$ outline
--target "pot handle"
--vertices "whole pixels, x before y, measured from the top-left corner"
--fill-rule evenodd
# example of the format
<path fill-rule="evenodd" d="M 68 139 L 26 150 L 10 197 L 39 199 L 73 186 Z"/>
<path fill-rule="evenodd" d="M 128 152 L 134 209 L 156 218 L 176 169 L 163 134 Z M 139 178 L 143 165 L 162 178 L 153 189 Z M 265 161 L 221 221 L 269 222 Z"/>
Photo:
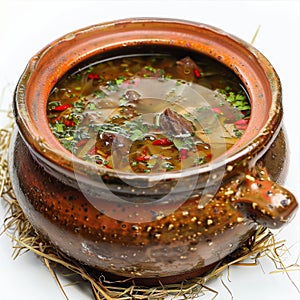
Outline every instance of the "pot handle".
<path fill-rule="evenodd" d="M 246 174 L 244 179 L 238 188 L 234 201 L 238 210 L 242 212 L 247 218 L 252 219 L 259 224 L 273 229 L 277 229 L 290 221 L 295 214 L 298 206 L 297 200 L 296 200 L 294 195 L 280 185 L 271 180 L 266 169 L 262 164 L 259 164 Z"/>

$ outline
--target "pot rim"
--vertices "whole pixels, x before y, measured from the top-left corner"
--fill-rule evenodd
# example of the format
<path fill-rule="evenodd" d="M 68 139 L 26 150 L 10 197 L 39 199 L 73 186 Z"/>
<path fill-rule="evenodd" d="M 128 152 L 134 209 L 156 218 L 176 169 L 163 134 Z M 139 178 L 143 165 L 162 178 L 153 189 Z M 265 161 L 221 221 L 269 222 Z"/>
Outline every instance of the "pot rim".
<path fill-rule="evenodd" d="M 58 167 L 63 174 L 74 178 L 74 167 L 76 163 L 76 172 L 84 175 L 88 174 L 103 175 L 127 179 L 141 179 L 149 181 L 158 181 L 186 177 L 208 173 L 216 169 L 244 160 L 255 163 L 257 159 L 263 155 L 277 135 L 281 127 L 282 120 L 281 85 L 278 75 L 266 57 L 250 44 L 237 37 L 211 25 L 184 20 L 165 18 L 130 18 L 97 24 L 74 31 L 59 38 L 48 45 L 31 58 L 16 87 L 14 98 L 14 112 L 19 131 L 35 157 L 49 168 L 54 169 Z M 77 158 L 61 146 L 52 133 L 49 127 L 43 126 L 43 133 L 39 125 L 42 120 L 46 121 L 46 104 L 49 93 L 61 76 L 73 67 L 81 62 L 102 52 L 126 46 L 147 43 L 155 45 L 164 45 L 185 47 L 189 50 L 195 50 L 220 61 L 232 70 L 240 78 L 249 94 L 252 108 L 250 120 L 247 130 L 235 145 L 222 155 L 208 164 L 178 171 L 171 171 L 164 173 L 142 174 L 128 173 L 102 168 L 92 163 Z M 257 116 L 260 110 L 264 110 L 263 120 Z M 88 49 L 85 53 L 84 46 Z"/>

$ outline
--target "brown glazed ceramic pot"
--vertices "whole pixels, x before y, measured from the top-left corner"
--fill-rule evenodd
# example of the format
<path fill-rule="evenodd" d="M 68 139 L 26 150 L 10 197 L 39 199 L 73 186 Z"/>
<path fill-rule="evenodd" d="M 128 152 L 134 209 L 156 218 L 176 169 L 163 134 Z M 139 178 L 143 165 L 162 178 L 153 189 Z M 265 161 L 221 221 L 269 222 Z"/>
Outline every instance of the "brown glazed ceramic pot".
<path fill-rule="evenodd" d="M 286 168 L 285 160 L 286 148 L 282 125 L 281 88 L 279 78 L 268 60 L 252 46 L 236 37 L 208 25 L 171 19 L 126 19 L 85 28 L 66 35 L 47 46 L 31 59 L 17 86 L 14 101 L 14 111 L 18 129 L 11 143 L 10 170 L 14 189 L 18 200 L 27 217 L 39 233 L 71 258 L 95 270 L 123 278 L 132 278 L 144 284 L 166 283 L 179 281 L 199 275 L 236 249 L 249 238 L 259 225 L 277 229 L 289 221 L 296 211 L 297 203 L 293 195 L 282 187 L 278 181 L 284 179 Z M 184 53 L 201 53 L 221 62 L 233 71 L 242 81 L 250 97 L 252 108 L 251 117 L 247 130 L 240 140 L 221 157 L 206 165 L 181 171 L 162 174 L 128 174 L 102 168 L 74 157 L 60 145 L 49 128 L 46 116 L 46 105 L 48 96 L 57 81 L 69 70 L 99 58 L 103 59 L 122 54 L 155 52 L 159 51 L 180 51 Z"/>

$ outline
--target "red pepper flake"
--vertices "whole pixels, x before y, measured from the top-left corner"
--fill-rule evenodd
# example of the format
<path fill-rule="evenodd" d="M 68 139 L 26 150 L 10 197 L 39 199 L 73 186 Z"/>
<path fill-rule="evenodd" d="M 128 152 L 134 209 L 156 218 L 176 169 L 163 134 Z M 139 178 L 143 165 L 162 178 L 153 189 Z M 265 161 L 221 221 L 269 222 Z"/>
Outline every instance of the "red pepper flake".
<path fill-rule="evenodd" d="M 236 125 L 241 125 L 248 124 L 249 123 L 249 119 L 241 119 L 233 123 Z"/>
<path fill-rule="evenodd" d="M 52 120 L 55 122 L 59 122 L 61 119 L 61 115 L 60 115 Z"/>
<path fill-rule="evenodd" d="M 249 119 L 241 119 L 235 122 L 234 123 L 234 124 L 236 128 L 236 129 L 241 130 L 246 130 L 247 127 L 249 122 Z"/>
<path fill-rule="evenodd" d="M 55 108 L 52 109 L 52 111 L 63 111 L 71 107 L 71 105 L 69 104 L 63 104 L 65 105 L 60 105 L 55 107 Z"/>
<path fill-rule="evenodd" d="M 169 146 L 173 144 L 174 143 L 166 138 L 159 138 L 161 139 L 157 139 L 152 142 L 152 145 L 167 146 Z"/>
<path fill-rule="evenodd" d="M 193 72 L 194 70 L 194 74 L 196 78 L 200 78 L 201 77 L 201 73 L 200 73 L 199 69 L 194 69 Z"/>
<path fill-rule="evenodd" d="M 206 155 L 206 161 L 210 161 L 212 158 L 212 153 L 210 153 Z"/>
<path fill-rule="evenodd" d="M 142 153 L 144 156 L 147 155 L 147 147 L 144 147 L 142 151 Z"/>
<path fill-rule="evenodd" d="M 94 73 L 89 73 L 87 78 L 89 79 L 98 80 L 100 79 L 100 76 L 98 74 Z"/>
<path fill-rule="evenodd" d="M 180 159 L 183 160 L 187 159 L 188 155 L 188 150 L 186 149 L 180 149 Z"/>
<path fill-rule="evenodd" d="M 75 122 L 72 120 L 64 120 L 64 122 L 63 122 L 65 126 L 70 127 L 74 127 L 75 126 Z"/>
<path fill-rule="evenodd" d="M 246 130 L 247 126 L 248 125 L 237 125 L 235 126 L 237 130 Z"/>
<path fill-rule="evenodd" d="M 83 140 L 79 140 L 76 145 L 78 147 L 80 147 L 84 145 L 88 142 L 89 139 L 81 139 Z"/>
<path fill-rule="evenodd" d="M 88 152 L 89 155 L 94 155 L 96 153 L 97 149 L 94 145 Z"/>
<path fill-rule="evenodd" d="M 211 110 L 212 111 L 218 114 L 223 114 L 222 110 L 218 107 L 215 107 L 211 108 Z"/>
<path fill-rule="evenodd" d="M 146 161 L 150 159 L 150 156 L 146 155 L 143 155 L 136 157 L 136 161 L 142 162 Z"/>

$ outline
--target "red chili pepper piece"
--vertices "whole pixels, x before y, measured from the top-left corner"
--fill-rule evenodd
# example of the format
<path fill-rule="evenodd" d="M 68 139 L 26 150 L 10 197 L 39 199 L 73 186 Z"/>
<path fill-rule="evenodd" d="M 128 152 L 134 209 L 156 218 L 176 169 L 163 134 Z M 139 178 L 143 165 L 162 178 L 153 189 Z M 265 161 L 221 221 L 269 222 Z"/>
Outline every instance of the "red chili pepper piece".
<path fill-rule="evenodd" d="M 194 74 L 196 78 L 200 78 L 201 77 L 201 73 L 200 73 L 199 69 L 194 69 Z"/>
<path fill-rule="evenodd" d="M 249 121 L 249 119 L 241 119 L 235 122 L 234 123 L 235 127 L 239 130 L 245 130 L 247 128 Z"/>
<path fill-rule="evenodd" d="M 89 73 L 88 75 L 88 79 L 90 79 L 99 80 L 100 78 L 100 76 L 98 74 L 94 73 Z"/>
<path fill-rule="evenodd" d="M 236 127 L 235 125 L 236 129 L 241 130 L 246 130 L 247 126 L 248 125 L 236 125 Z"/>
<path fill-rule="evenodd" d="M 144 147 L 142 151 L 142 153 L 144 156 L 147 155 L 147 147 Z"/>
<path fill-rule="evenodd" d="M 55 122 L 59 122 L 61 120 L 61 116 L 60 115 L 52 120 Z"/>
<path fill-rule="evenodd" d="M 83 140 L 79 140 L 76 145 L 78 147 L 80 147 L 86 144 L 88 140 L 89 139 L 81 139 Z"/>
<path fill-rule="evenodd" d="M 63 104 L 65 105 L 61 105 L 54 107 L 56 108 L 51 109 L 54 111 L 63 111 L 71 107 L 71 105 L 69 104 Z"/>
<path fill-rule="evenodd" d="M 209 162 L 212 158 L 212 153 L 210 153 L 206 155 L 207 162 L 208 160 Z"/>
<path fill-rule="evenodd" d="M 180 156 L 181 160 L 183 160 L 187 159 L 188 155 L 188 150 L 186 149 L 180 149 Z"/>
<path fill-rule="evenodd" d="M 94 145 L 88 152 L 89 155 L 94 155 L 96 153 L 97 149 Z"/>
<path fill-rule="evenodd" d="M 75 122 L 72 120 L 64 120 L 64 122 L 63 122 L 65 126 L 70 127 L 74 127 L 75 126 Z"/>
<path fill-rule="evenodd" d="M 211 107 L 211 111 L 212 111 L 218 114 L 222 114 L 223 113 L 221 109 L 217 107 L 213 107 L 212 109 Z"/>
<path fill-rule="evenodd" d="M 152 142 L 152 145 L 167 146 L 169 146 L 173 144 L 174 143 L 166 138 L 159 138 L 161 139 L 157 139 Z"/>
<path fill-rule="evenodd" d="M 150 156 L 146 155 L 142 155 L 138 157 L 136 157 L 136 161 L 142 162 L 146 161 L 150 159 Z"/>
<path fill-rule="evenodd" d="M 236 125 L 244 125 L 249 123 L 249 119 L 241 119 L 235 122 L 233 123 Z"/>

